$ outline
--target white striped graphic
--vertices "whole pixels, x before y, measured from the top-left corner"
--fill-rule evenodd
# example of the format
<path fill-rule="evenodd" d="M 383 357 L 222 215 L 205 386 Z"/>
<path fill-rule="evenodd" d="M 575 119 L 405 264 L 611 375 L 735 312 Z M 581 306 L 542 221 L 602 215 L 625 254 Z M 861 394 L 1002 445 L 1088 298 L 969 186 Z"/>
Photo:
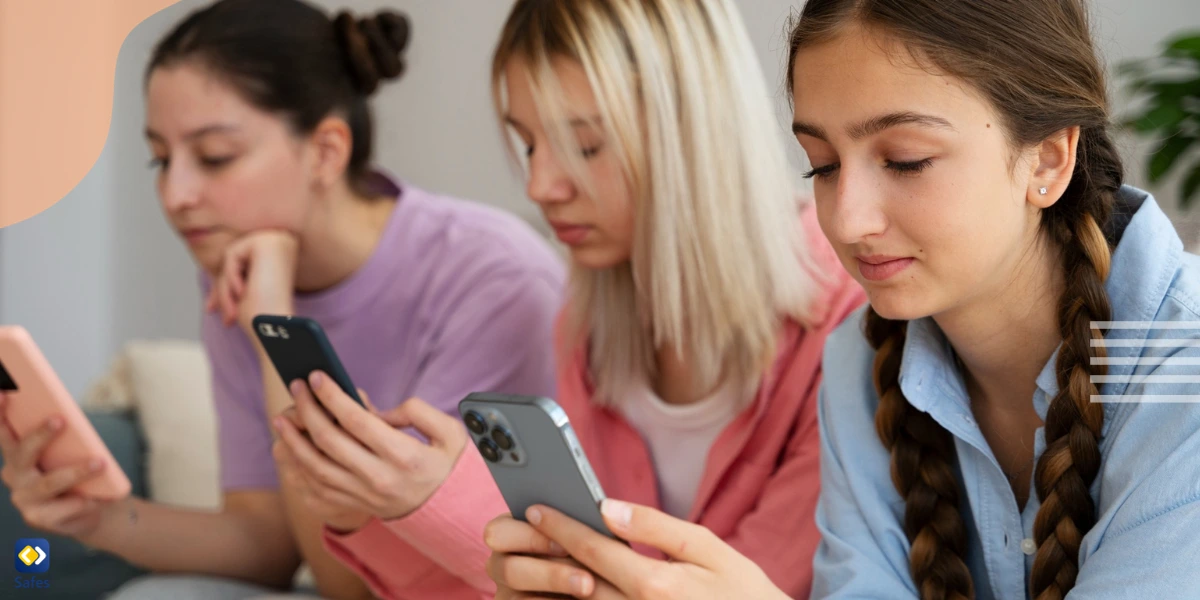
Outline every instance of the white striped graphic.
<path fill-rule="evenodd" d="M 1170 366 L 1200 366 L 1200 356 L 1188 357 L 1104 357 L 1091 357 L 1091 365 L 1124 365 L 1129 366 L 1133 365 Z"/>
<path fill-rule="evenodd" d="M 1185 329 L 1200 332 L 1200 321 L 1097 321 L 1090 324 L 1093 331 L 1138 331 L 1167 330 L 1180 331 L 1186 337 Z M 1200 356 L 1175 356 L 1169 357 L 1143 356 L 1131 357 L 1093 356 L 1089 362 L 1094 366 L 1181 366 L 1200 367 Z M 1092 339 L 1089 344 L 1093 348 L 1133 349 L 1166 348 L 1173 349 L 1200 348 L 1200 339 L 1189 339 L 1185 337 L 1172 339 Z M 1092 375 L 1089 380 L 1095 384 L 1124 384 L 1128 385 L 1147 384 L 1200 384 L 1200 368 L 1195 375 L 1162 374 L 1128 375 Z M 1200 394 L 1143 394 L 1144 389 L 1136 388 L 1128 394 L 1097 394 L 1090 397 L 1091 401 L 1097 403 L 1200 403 Z"/>
<path fill-rule="evenodd" d="M 1193 403 L 1200 402 L 1200 395 L 1140 395 L 1133 394 L 1129 395 L 1092 395 L 1090 398 L 1092 403 Z"/>
<path fill-rule="evenodd" d="M 1091 323 L 1091 329 L 1130 329 L 1134 330 L 1171 329 L 1177 330 L 1182 329 L 1200 329 L 1200 321 L 1166 321 L 1160 322 L 1148 321 L 1097 321 Z"/>

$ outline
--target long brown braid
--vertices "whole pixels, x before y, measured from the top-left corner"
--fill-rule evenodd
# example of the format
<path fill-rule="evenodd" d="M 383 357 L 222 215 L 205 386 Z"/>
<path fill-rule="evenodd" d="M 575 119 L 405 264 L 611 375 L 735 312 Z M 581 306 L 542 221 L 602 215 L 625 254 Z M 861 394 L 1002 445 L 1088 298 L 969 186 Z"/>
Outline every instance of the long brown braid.
<path fill-rule="evenodd" d="M 856 23 L 900 41 L 922 63 L 966 82 L 982 93 L 999 113 L 1014 148 L 1028 148 L 1072 127 L 1080 128 L 1075 170 L 1063 197 L 1041 213 L 1042 234 L 1060 252 L 1065 286 L 1057 311 L 1061 340 L 1056 365 L 1058 392 L 1050 402 L 1044 429 L 1046 448 L 1036 464 L 1034 486 L 1041 503 L 1034 527 L 1037 550 L 1030 580 L 1032 595 L 1039 600 L 1060 600 L 1075 584 L 1081 540 L 1095 523 L 1095 506 L 1089 490 L 1099 470 L 1103 411 L 1090 397 L 1098 393 L 1089 376 L 1104 373 L 1103 367 L 1092 367 L 1090 340 L 1099 335 L 1090 322 L 1110 320 L 1112 311 L 1104 286 L 1111 264 L 1111 242 L 1104 234 L 1124 174 L 1120 158 L 1107 132 L 1108 110 L 1105 77 L 1091 40 L 1087 11 L 1081 0 L 808 0 L 790 35 L 788 90 L 793 90 L 795 58 L 800 50 L 833 37 L 848 24 Z M 876 353 L 874 372 L 879 401 L 875 428 L 892 457 L 892 481 L 906 504 L 903 527 L 910 542 L 910 572 L 923 599 L 974 598 L 974 584 L 965 563 L 968 536 L 962 514 L 960 485 L 954 474 L 955 454 L 952 436 L 925 413 L 911 407 L 899 387 L 899 373 L 907 323 L 887 320 L 870 310 L 864 331 Z"/>

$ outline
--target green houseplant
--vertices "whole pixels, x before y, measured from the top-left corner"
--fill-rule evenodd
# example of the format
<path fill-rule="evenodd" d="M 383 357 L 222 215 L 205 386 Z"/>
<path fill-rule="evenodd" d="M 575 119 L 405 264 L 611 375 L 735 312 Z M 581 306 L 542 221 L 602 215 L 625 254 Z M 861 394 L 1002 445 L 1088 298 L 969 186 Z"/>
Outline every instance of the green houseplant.
<path fill-rule="evenodd" d="M 1180 203 L 1185 210 L 1200 193 L 1200 157 L 1189 156 L 1189 151 L 1200 146 L 1200 33 L 1189 33 L 1168 41 L 1159 56 L 1126 62 L 1120 68 L 1119 73 L 1124 78 L 1135 101 L 1145 100 L 1144 108 L 1130 115 L 1125 125 L 1138 135 L 1154 140 L 1156 145 L 1149 157 L 1146 167 L 1149 182 L 1156 183 L 1175 170 L 1184 174 L 1180 186 Z"/>

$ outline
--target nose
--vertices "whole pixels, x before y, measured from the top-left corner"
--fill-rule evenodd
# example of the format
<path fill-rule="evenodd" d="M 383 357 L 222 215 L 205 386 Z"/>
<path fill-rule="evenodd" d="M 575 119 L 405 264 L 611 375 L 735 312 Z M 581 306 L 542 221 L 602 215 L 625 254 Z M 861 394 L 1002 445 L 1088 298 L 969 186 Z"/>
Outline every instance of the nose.
<path fill-rule="evenodd" d="M 856 169 L 843 163 L 838 175 L 833 203 L 828 218 L 822 220 L 827 223 L 825 234 L 833 241 L 844 244 L 855 244 L 883 233 L 887 228 L 888 221 L 884 209 L 884 200 L 883 185 L 873 177 L 869 169 Z"/>
<path fill-rule="evenodd" d="M 164 166 L 159 175 L 159 194 L 164 207 L 168 213 L 175 213 L 193 207 L 199 202 L 201 183 L 197 174 L 184 166 L 172 163 L 168 166 Z"/>
<path fill-rule="evenodd" d="M 527 186 L 527 196 L 534 202 L 542 206 L 569 201 L 577 195 L 576 186 L 570 174 L 553 155 L 552 151 L 547 148 L 548 144 L 541 144 L 529 157 L 529 170 Z"/>

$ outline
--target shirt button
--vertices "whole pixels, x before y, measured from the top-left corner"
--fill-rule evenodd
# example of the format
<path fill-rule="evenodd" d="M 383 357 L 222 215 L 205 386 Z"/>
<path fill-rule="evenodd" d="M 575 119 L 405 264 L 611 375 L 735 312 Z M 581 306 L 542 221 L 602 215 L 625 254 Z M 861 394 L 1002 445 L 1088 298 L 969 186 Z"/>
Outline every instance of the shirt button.
<path fill-rule="evenodd" d="M 1036 553 L 1037 547 L 1034 539 L 1027 538 L 1022 540 L 1021 544 L 1021 548 L 1022 552 L 1026 555 L 1032 555 Z"/>
<path fill-rule="evenodd" d="M 972 418 L 968 415 L 964 414 L 963 413 L 962 418 L 965 423 L 970 424 L 972 423 Z"/>

